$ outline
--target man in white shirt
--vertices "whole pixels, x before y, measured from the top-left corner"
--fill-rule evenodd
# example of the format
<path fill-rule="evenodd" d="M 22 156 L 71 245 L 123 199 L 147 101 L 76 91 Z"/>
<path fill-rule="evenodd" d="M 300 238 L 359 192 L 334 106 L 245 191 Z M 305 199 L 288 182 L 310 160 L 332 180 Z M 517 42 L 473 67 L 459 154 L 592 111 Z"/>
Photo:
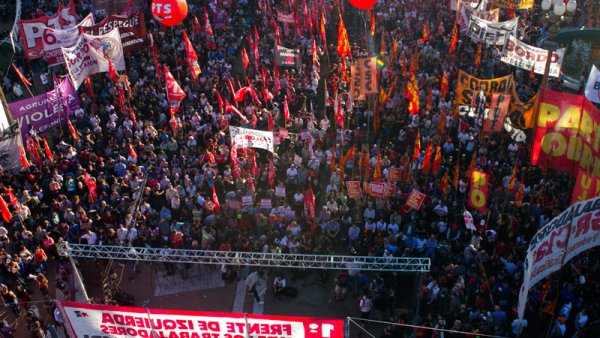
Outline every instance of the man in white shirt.
<path fill-rule="evenodd" d="M 286 280 L 284 276 L 280 274 L 274 279 L 273 286 L 273 291 L 275 296 L 282 294 L 282 293 L 286 287 Z"/>
<path fill-rule="evenodd" d="M 87 243 L 81 243 L 84 244 L 95 245 L 97 241 L 97 235 L 90 229 L 88 229 L 86 233 L 82 236 L 81 237 L 82 240 L 85 239 Z"/>

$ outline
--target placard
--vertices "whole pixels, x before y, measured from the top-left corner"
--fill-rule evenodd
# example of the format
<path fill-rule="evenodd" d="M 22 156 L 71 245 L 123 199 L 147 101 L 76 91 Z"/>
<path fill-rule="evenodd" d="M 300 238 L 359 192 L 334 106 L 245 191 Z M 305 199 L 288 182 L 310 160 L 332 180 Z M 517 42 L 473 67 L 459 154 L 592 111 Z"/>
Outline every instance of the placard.
<path fill-rule="evenodd" d="M 425 194 L 424 194 L 413 188 L 410 193 L 406 202 L 407 206 L 416 210 L 420 209 L 425 198 Z"/>
<path fill-rule="evenodd" d="M 280 137 L 283 138 L 287 138 L 285 139 L 289 138 L 289 131 L 285 129 L 279 129 L 279 133 L 278 131 Z"/>
<path fill-rule="evenodd" d="M 249 195 L 246 195 L 242 196 L 242 206 L 245 207 L 249 207 L 253 206 L 253 196 Z"/>
<path fill-rule="evenodd" d="M 294 160 L 293 161 L 296 166 L 301 166 L 302 164 L 302 157 L 299 156 L 295 154 L 294 156 Z"/>
<path fill-rule="evenodd" d="M 360 199 L 362 198 L 362 194 L 361 190 L 360 183 L 359 181 L 346 181 L 346 185 L 348 193 L 349 198 L 356 200 Z"/>
<path fill-rule="evenodd" d="M 283 186 L 276 186 L 275 191 L 275 196 L 280 197 L 286 197 L 286 188 Z"/>
<path fill-rule="evenodd" d="M 402 169 L 400 168 L 392 167 L 388 169 L 388 181 L 393 182 L 397 182 L 401 180 L 402 174 Z"/>
<path fill-rule="evenodd" d="M 261 199 L 260 202 L 260 207 L 264 209 L 271 209 L 272 207 L 272 203 L 271 199 Z"/>

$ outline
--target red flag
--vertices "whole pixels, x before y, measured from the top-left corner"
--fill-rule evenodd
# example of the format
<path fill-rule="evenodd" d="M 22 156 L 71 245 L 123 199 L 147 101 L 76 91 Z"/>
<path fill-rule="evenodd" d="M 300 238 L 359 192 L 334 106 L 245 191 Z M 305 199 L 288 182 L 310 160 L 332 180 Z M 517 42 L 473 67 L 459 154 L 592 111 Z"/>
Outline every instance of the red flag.
<path fill-rule="evenodd" d="M 46 157 L 49 161 L 53 161 L 53 155 L 50 149 L 49 148 L 48 144 L 46 140 L 45 136 L 42 135 L 41 137 L 43 142 L 44 149 Z"/>
<path fill-rule="evenodd" d="M 244 124 L 248 123 L 248 119 L 236 108 L 233 106 L 226 100 L 225 103 L 225 112 L 228 113 L 232 112 L 236 114 L 242 120 Z"/>
<path fill-rule="evenodd" d="M 321 16 L 320 27 L 319 31 L 322 41 L 323 46 L 327 47 L 326 34 L 326 30 L 325 26 L 326 24 L 326 20 L 323 12 L 321 12 Z M 324 49 L 327 50 L 327 48 Z"/>
<path fill-rule="evenodd" d="M 158 57 L 158 51 L 156 45 L 157 44 L 152 43 L 152 52 L 154 67 L 156 71 L 158 78 L 162 78 L 161 68 L 160 65 Z M 153 41 L 152 34 L 150 34 L 150 40 Z"/>
<path fill-rule="evenodd" d="M 533 65 L 530 72 L 529 76 L 531 80 L 535 79 L 535 65 Z"/>
<path fill-rule="evenodd" d="M 241 55 L 243 67 L 246 68 L 248 67 L 250 60 L 249 62 L 249 58 L 245 48 L 242 48 Z"/>
<path fill-rule="evenodd" d="M 21 80 L 26 86 L 30 86 L 32 85 L 30 81 L 25 77 L 13 63 L 12 66 L 12 67 L 17 74 L 18 76 Z"/>
<path fill-rule="evenodd" d="M 338 30 L 338 38 L 337 51 L 339 56 L 342 57 L 347 56 L 351 58 L 352 57 L 348 37 L 345 26 L 343 20 L 340 15 L 339 19 Z"/>
<path fill-rule="evenodd" d="M 312 188 L 312 184 L 310 184 L 308 190 L 305 195 L 304 202 L 305 211 L 307 215 L 309 220 L 314 220 L 315 216 L 315 200 Z"/>
<path fill-rule="evenodd" d="M 220 209 L 220 204 L 218 198 L 218 196 L 216 192 L 214 184 L 212 186 L 212 201 L 214 205 L 214 210 L 217 212 L 219 212 L 221 208 Z"/>
<path fill-rule="evenodd" d="M 92 86 L 90 81 L 89 76 L 86 76 L 85 78 L 85 82 L 89 97 L 92 98 L 94 97 Z"/>
<path fill-rule="evenodd" d="M 274 84 L 274 88 L 276 92 L 279 92 L 281 88 L 280 83 L 280 76 L 277 64 L 275 62 L 273 70 Z"/>
<path fill-rule="evenodd" d="M 418 86 L 415 74 L 413 73 L 404 91 L 405 95 L 408 100 L 408 109 L 411 115 L 418 114 L 420 110 L 419 93 Z"/>
<path fill-rule="evenodd" d="M 3 198 L 0 195 L 0 210 L 3 218 L 6 223 L 10 222 L 12 218 L 12 215 L 8 208 L 8 207 Z"/>
<path fill-rule="evenodd" d="M 440 188 L 444 194 L 448 195 L 449 185 L 449 171 L 446 171 L 443 176 L 440 182 Z"/>
<path fill-rule="evenodd" d="M 432 145 L 431 141 L 429 141 L 423 160 L 422 165 L 422 169 L 423 173 L 425 173 L 430 170 L 431 163 L 432 149 L 433 145 Z"/>
<path fill-rule="evenodd" d="M 109 77 L 114 83 L 114 84 L 118 84 L 119 80 L 119 76 L 113 64 L 109 59 L 108 62 L 109 69 L 108 73 Z"/>
<path fill-rule="evenodd" d="M 449 50 L 449 55 L 452 56 L 456 50 L 458 41 L 458 24 L 455 22 L 452 32 Z"/>
<path fill-rule="evenodd" d="M 514 204 L 517 208 L 521 207 L 523 202 L 524 196 L 524 180 L 522 175 L 519 186 L 515 194 L 515 199 Z"/>
<path fill-rule="evenodd" d="M 508 9 L 508 19 L 513 19 L 516 15 L 516 10 L 515 1 L 513 0 L 509 0 Z"/>
<path fill-rule="evenodd" d="M 132 159 L 136 159 L 138 156 L 132 144 L 130 142 L 129 144 L 129 150 L 130 156 Z"/>
<path fill-rule="evenodd" d="M 422 37 L 419 41 L 418 39 L 418 44 L 421 44 L 427 42 L 429 39 L 429 24 L 428 22 L 424 24 L 422 32 Z"/>
<path fill-rule="evenodd" d="M 438 124 L 438 130 L 442 135 L 445 134 L 445 129 L 447 117 L 446 109 L 445 107 L 441 109 L 440 118 Z"/>
<path fill-rule="evenodd" d="M 241 178 L 238 159 L 237 154 L 237 149 L 235 143 L 232 143 L 231 149 L 230 152 L 230 158 L 232 165 L 232 170 L 233 174 L 236 179 L 241 179 Z"/>
<path fill-rule="evenodd" d="M 267 113 L 268 123 L 268 127 L 270 132 L 273 132 L 274 128 L 274 124 L 272 116 L 271 112 Z"/>
<path fill-rule="evenodd" d="M 515 188 L 517 177 L 517 169 L 518 171 L 517 161 L 515 161 L 512 171 L 508 186 L 508 190 L 509 192 L 513 192 Z"/>
<path fill-rule="evenodd" d="M 217 99 L 219 107 L 220 112 L 223 113 L 224 105 L 223 100 L 219 91 L 217 91 Z"/>
<path fill-rule="evenodd" d="M 234 101 L 237 102 L 241 102 L 244 100 L 246 92 L 251 94 L 251 90 L 252 91 L 250 87 L 243 87 L 238 90 L 238 91 L 234 93 Z"/>
<path fill-rule="evenodd" d="M 336 92 L 335 103 L 336 101 L 335 112 L 335 119 L 340 128 L 344 128 L 344 114 L 343 110 L 341 106 L 341 101 L 338 97 L 337 93 Z"/>
<path fill-rule="evenodd" d="M 167 96 L 169 102 L 171 107 L 175 112 L 179 109 L 181 102 L 186 96 L 186 94 L 181 88 L 168 69 L 166 65 L 163 66 L 165 76 L 165 80 Z"/>
<path fill-rule="evenodd" d="M 381 154 L 382 153 L 378 152 L 376 162 L 375 168 L 373 174 L 373 181 L 375 182 L 379 182 L 383 181 L 382 168 L 382 163 Z"/>
<path fill-rule="evenodd" d="M 216 49 L 216 45 L 214 41 L 214 36 L 213 31 L 211 26 L 206 8 L 204 8 L 204 13 L 205 29 L 205 33 L 207 36 L 207 44 L 210 49 Z"/>
<path fill-rule="evenodd" d="M 67 118 L 67 125 L 72 137 L 74 141 L 78 141 L 79 140 L 79 136 L 77 132 L 71 122 L 69 118 Z"/>
<path fill-rule="evenodd" d="M 28 153 L 32 156 L 35 162 L 38 166 L 41 166 L 42 164 L 41 158 L 37 149 L 35 142 L 32 137 L 28 136 L 26 138 L 26 149 Z"/>
<path fill-rule="evenodd" d="M 193 46 L 189 39 L 187 34 L 185 30 L 183 30 L 183 39 L 186 51 L 186 58 L 187 64 L 193 79 L 196 81 L 198 80 L 198 76 L 202 73 L 198 62 L 198 58 L 195 51 Z"/>
<path fill-rule="evenodd" d="M 441 166 L 442 158 L 441 147 L 438 145 L 436 148 L 436 150 L 433 162 L 432 171 L 435 175 L 436 174 L 439 172 Z"/>
<path fill-rule="evenodd" d="M 171 118 L 170 119 L 170 123 L 172 127 L 172 128 L 175 132 L 178 128 L 178 125 L 177 118 L 176 118 L 174 109 L 171 106 L 169 109 Z"/>
<path fill-rule="evenodd" d="M 256 178 L 258 178 L 260 171 L 257 165 L 256 156 L 256 152 L 253 148 L 252 150 L 252 164 L 253 176 Z"/>
<path fill-rule="evenodd" d="M 290 113 L 287 100 L 287 96 L 284 96 L 283 109 L 283 113 L 285 122 L 288 122 L 290 118 Z"/>
<path fill-rule="evenodd" d="M 24 169 L 28 169 L 30 166 L 30 164 L 28 160 L 22 147 L 20 146 L 19 145 L 19 150 L 20 160 L 22 165 Z"/>
<path fill-rule="evenodd" d="M 83 173 L 83 180 L 87 187 L 89 193 L 89 197 L 92 202 L 95 202 L 98 198 L 96 189 L 97 187 L 96 183 L 92 177 L 85 171 Z"/>
<path fill-rule="evenodd" d="M 477 69 L 480 67 L 482 58 L 482 44 L 480 43 L 478 43 L 477 49 L 474 61 L 474 65 Z"/>
<path fill-rule="evenodd" d="M 268 173 L 268 184 L 271 186 L 273 186 L 275 181 L 276 173 L 276 171 L 272 161 L 272 159 L 269 160 Z"/>
<path fill-rule="evenodd" d="M 370 26 L 370 32 L 371 36 L 375 36 L 375 17 L 373 9 L 369 10 Z"/>
<path fill-rule="evenodd" d="M 440 97 L 445 98 L 446 94 L 447 96 L 449 86 L 448 81 L 448 75 L 446 71 L 444 71 L 440 84 Z"/>
<path fill-rule="evenodd" d="M 192 30 L 195 35 L 197 35 L 197 36 L 201 34 L 202 29 L 196 16 L 194 16 L 194 20 L 192 26 Z"/>
<path fill-rule="evenodd" d="M 346 61 L 344 57 L 342 57 L 341 60 L 341 80 L 348 84 L 350 83 Z"/>
<path fill-rule="evenodd" d="M 417 130 L 417 133 L 414 144 L 413 151 L 413 161 L 417 161 L 418 158 L 420 154 L 421 149 L 420 138 L 420 134 Z"/>

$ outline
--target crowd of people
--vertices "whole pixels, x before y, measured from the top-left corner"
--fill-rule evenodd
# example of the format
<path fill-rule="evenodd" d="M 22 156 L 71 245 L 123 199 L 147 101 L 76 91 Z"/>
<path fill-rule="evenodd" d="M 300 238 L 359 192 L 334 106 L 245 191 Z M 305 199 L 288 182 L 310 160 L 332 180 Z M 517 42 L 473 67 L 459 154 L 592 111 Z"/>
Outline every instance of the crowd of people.
<path fill-rule="evenodd" d="M 453 56 L 449 55 L 455 13 L 446 2 L 418 1 L 382 1 L 374 8 L 375 42 L 383 62 L 379 70 L 379 86 L 391 95 L 376 111 L 372 100 L 352 101 L 336 48 L 338 13 L 347 21 L 353 59 L 370 55 L 364 14 L 342 2 L 324 2 L 312 7 L 325 13 L 327 46 L 314 25 L 279 24 L 281 45 L 298 50 L 302 63 L 297 67 L 279 67 L 277 78 L 273 68 L 276 33 L 273 28 L 275 11 L 290 12 L 291 2 L 224 0 L 189 4 L 190 12 L 183 24 L 167 30 L 146 13 L 147 28 L 157 46 L 159 62 L 167 65 L 187 95 L 180 111 L 170 118 L 164 80 L 155 68 L 151 48 L 125 56 L 130 87 L 125 105 L 119 105 L 117 87 L 105 73 L 92 76 L 91 92 L 83 86 L 78 90 L 82 109 L 71 116 L 77 135 L 64 126 L 46 134 L 55 156 L 22 171 L 1 173 L 0 194 L 9 204 L 13 218 L 2 227 L 1 294 L 16 316 L 29 308 L 33 285 L 50 301 L 48 288 L 71 298 L 70 269 L 59 257 L 56 245 L 62 241 L 95 245 L 122 245 L 220 250 L 417 257 L 431 257 L 432 266 L 420 291 L 419 326 L 496 335 L 541 336 L 540 331 L 556 337 L 598 335 L 598 261 L 594 250 L 572 260 L 560 273 L 531 288 L 524 322 L 516 318 L 517 293 L 522 281 L 523 259 L 529 241 L 538 229 L 569 205 L 571 182 L 566 174 L 529 165 L 529 141 L 518 143 L 506 133 L 483 133 L 477 120 L 454 114 L 454 90 L 459 69 L 483 79 L 515 74 L 517 91 L 524 102 L 538 90 L 540 78 L 528 79 L 528 73 L 500 62 L 498 48 L 484 46 L 480 65 L 473 64 L 478 46 L 463 35 Z M 364 319 L 393 302 L 394 276 L 366 276 L 354 270 L 351 275 L 336 277 L 335 299 L 344 299 L 349 284 L 358 295 Z M 269 131 L 271 122 L 274 130 L 287 129 L 289 138 L 280 137 L 274 153 L 256 149 L 237 149 L 239 177 L 232 166 L 228 125 Z M 488 210 L 484 214 L 466 207 L 470 164 L 475 157 L 476 168 L 490 175 Z M 371 181 L 379 169 L 383 180 L 395 184 L 395 194 L 386 198 L 349 198 L 345 181 Z M 248 95 L 237 107 L 248 121 L 220 108 L 219 98 L 233 100 L 227 81 L 232 77 L 234 83 L 251 84 L 257 93 L 272 92 L 257 100 Z M 522 10 L 518 38 L 529 44 L 548 33 L 548 23 L 533 10 Z M 408 62 L 418 49 L 419 59 L 416 70 L 421 106 L 419 114 L 409 115 L 404 92 Z M 423 144 L 441 145 L 443 154 L 439 171 L 422 171 L 426 148 L 412 161 L 416 137 Z M 186 28 L 198 55 L 202 73 L 195 82 L 187 69 L 181 31 Z M 59 1 L 23 1 L 23 19 L 55 11 Z M 3 89 L 9 102 L 27 96 L 14 72 L 3 73 Z M 206 7 L 215 35 L 216 49 L 208 47 L 206 32 L 192 32 L 193 16 L 201 18 Z M 246 67 L 239 67 L 242 46 L 248 51 L 248 34 L 257 42 L 258 57 Z M 28 62 L 18 53 L 13 61 L 26 76 L 45 68 L 42 60 Z M 405 207 L 406 198 L 413 188 L 427 195 L 419 211 Z M 336 94 L 345 114 L 343 130 L 334 119 Z M 467 230 L 462 217 L 465 208 L 472 211 L 477 231 Z M 411 332 L 400 327 L 389 327 L 381 336 L 398 337 Z M 315 197 L 314 218 L 304 205 L 308 189 Z M 32 332 L 41 337 L 39 320 L 29 311 Z M 448 73 L 449 93 L 440 96 L 442 74 Z M 402 179 L 393 182 L 388 179 L 392 168 L 402 168 Z M 80 19 L 92 9 L 87 1 L 76 7 Z M 524 195 L 521 207 L 515 207 L 515 193 L 522 183 Z M 46 280 L 47 266 L 58 267 L 55 280 Z M 430 38 L 418 44 L 425 23 L 430 26 Z M 519 168 L 516 186 L 509 188 L 514 165 Z M 275 294 L 285 287 L 285 278 L 273 284 Z M 418 330 L 421 336 L 441 336 L 441 332 Z M 91 193 L 86 177 L 95 180 L 96 193 Z M 63 77 L 67 68 L 60 66 L 52 70 Z M 391 311 L 384 319 L 401 322 Z M 253 196 L 253 202 L 242 204 L 242 196 Z M 284 104 L 289 106 L 290 120 L 284 118 Z M 573 21 L 586 20 L 585 14 L 578 13 Z M 551 81 L 550 87 L 560 89 L 560 82 Z M 353 155 L 342 160 L 354 146 Z M 260 201 L 270 199 L 270 208 Z"/>

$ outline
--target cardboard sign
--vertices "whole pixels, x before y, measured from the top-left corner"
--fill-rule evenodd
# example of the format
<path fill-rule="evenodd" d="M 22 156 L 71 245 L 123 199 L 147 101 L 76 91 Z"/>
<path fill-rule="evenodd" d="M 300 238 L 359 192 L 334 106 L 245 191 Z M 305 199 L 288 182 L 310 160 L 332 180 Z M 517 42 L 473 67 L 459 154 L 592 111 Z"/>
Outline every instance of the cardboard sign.
<path fill-rule="evenodd" d="M 302 157 L 299 156 L 295 154 L 294 156 L 294 160 L 293 161 L 296 166 L 301 166 L 302 162 Z"/>
<path fill-rule="evenodd" d="M 386 185 L 382 182 L 373 182 L 371 183 L 370 184 L 370 192 L 371 196 L 376 197 L 384 197 L 384 187 Z"/>
<path fill-rule="evenodd" d="M 351 199 L 357 200 L 362 198 L 362 194 L 361 190 L 360 183 L 359 181 L 347 181 L 346 184 L 348 195 Z"/>
<path fill-rule="evenodd" d="M 286 188 L 282 186 L 277 186 L 275 189 L 275 196 L 280 197 L 286 197 Z"/>
<path fill-rule="evenodd" d="M 261 199 L 260 202 L 260 207 L 266 209 L 271 209 L 272 207 L 272 203 L 271 199 Z"/>
<path fill-rule="evenodd" d="M 289 134 L 288 130 L 284 129 L 279 129 L 279 136 L 282 138 L 289 138 Z"/>
<path fill-rule="evenodd" d="M 242 206 L 245 207 L 249 207 L 253 206 L 253 196 L 249 195 L 245 195 L 247 196 L 242 196 Z"/>
<path fill-rule="evenodd" d="M 395 184 L 389 183 L 385 182 L 387 183 L 384 183 L 384 191 L 383 193 L 385 198 L 388 198 L 394 196 L 396 193 L 396 188 Z"/>
<path fill-rule="evenodd" d="M 425 194 L 424 194 L 413 188 L 410 193 L 406 202 L 406 205 L 416 210 L 420 209 L 425 198 Z"/>

